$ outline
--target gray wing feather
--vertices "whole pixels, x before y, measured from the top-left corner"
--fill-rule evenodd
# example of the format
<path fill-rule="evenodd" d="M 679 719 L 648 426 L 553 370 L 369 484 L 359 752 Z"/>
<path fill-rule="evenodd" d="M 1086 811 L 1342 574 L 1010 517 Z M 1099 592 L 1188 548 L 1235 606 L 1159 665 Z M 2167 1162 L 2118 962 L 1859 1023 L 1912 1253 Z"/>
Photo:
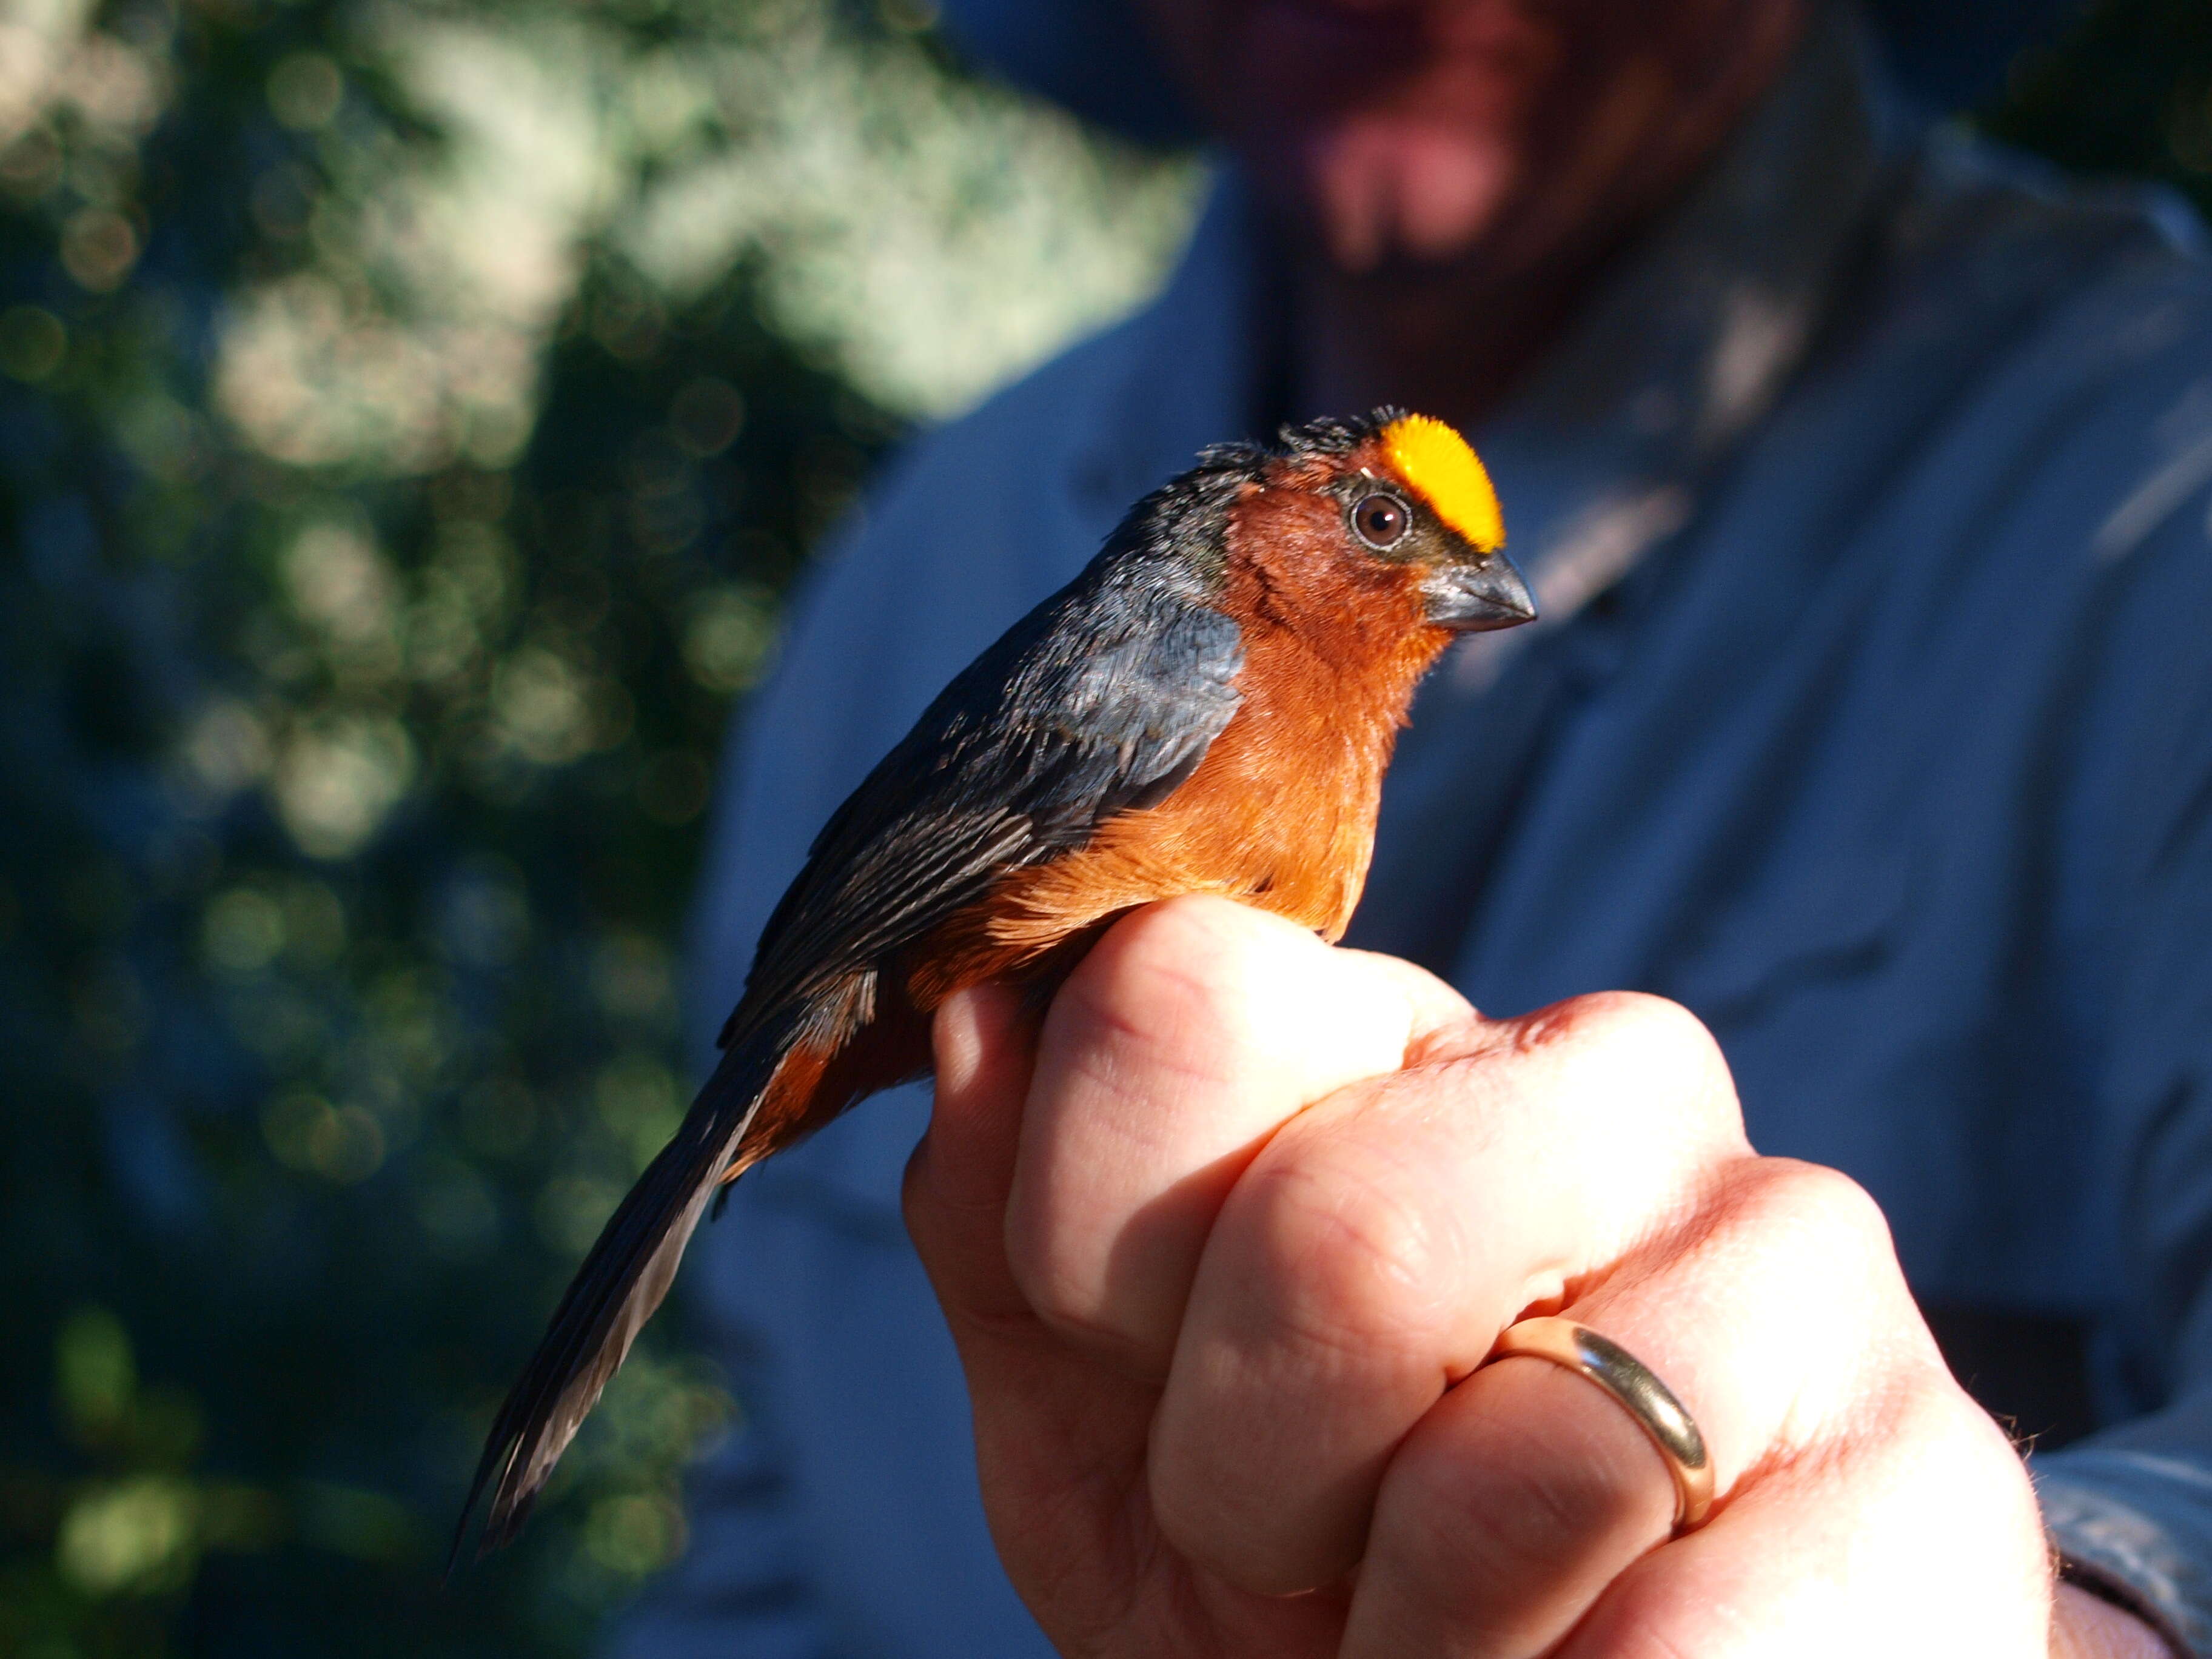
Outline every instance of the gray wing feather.
<path fill-rule="evenodd" d="M 1158 803 L 1189 775 L 1243 702 L 1234 683 L 1244 659 L 1237 624 L 1144 568 L 1126 562 L 1092 571 L 1031 612 L 953 681 L 831 818 L 764 931 L 744 1000 L 722 1035 L 726 1045 L 760 1012 L 874 963 L 981 896 L 1009 871 L 1069 851 L 1116 813 Z"/>

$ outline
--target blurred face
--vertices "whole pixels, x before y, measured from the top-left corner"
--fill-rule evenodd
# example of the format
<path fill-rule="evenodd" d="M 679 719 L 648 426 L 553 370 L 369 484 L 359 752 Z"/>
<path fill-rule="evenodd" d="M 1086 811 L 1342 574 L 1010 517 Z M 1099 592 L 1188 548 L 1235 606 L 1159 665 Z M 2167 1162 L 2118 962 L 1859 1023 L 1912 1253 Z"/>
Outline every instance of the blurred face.
<path fill-rule="evenodd" d="M 1533 270 L 1660 205 L 1695 171 L 1778 68 L 1796 33 L 1803 0 L 1136 0 L 1189 98 L 1216 132 L 1239 153 L 1267 201 L 1343 270 L 1360 273 L 1397 263 L 1429 266 L 1477 258 L 1504 272 Z"/>

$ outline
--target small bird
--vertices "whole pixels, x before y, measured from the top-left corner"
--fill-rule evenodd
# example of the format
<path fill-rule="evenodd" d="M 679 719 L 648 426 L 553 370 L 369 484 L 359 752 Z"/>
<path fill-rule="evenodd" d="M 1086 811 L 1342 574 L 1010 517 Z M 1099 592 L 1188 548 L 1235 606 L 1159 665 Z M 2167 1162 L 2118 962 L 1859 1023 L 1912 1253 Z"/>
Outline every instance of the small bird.
<path fill-rule="evenodd" d="M 481 1550 L 514 1536 L 558 1459 L 663 1296 L 711 1194 L 871 1093 L 927 1072 L 931 1013 L 955 990 L 993 979 L 1023 985 L 1041 1005 L 1108 926 L 1135 906 L 1190 892 L 1217 893 L 1287 916 L 1334 942 L 1348 924 L 1369 868 L 1382 777 L 1417 684 L 1455 634 L 1514 626 L 1535 616 L 1531 593 L 1510 561 L 1492 481 L 1463 438 L 1441 421 L 1389 409 L 1283 428 L 1277 446 L 1220 445 L 1133 507 L 1081 574 L 1017 623 L 949 684 L 827 823 L 763 930 L 743 996 L 720 1034 L 721 1059 L 680 1127 L 607 1222 L 490 1430 L 454 1542 L 488 1484 L 494 1487 Z"/>

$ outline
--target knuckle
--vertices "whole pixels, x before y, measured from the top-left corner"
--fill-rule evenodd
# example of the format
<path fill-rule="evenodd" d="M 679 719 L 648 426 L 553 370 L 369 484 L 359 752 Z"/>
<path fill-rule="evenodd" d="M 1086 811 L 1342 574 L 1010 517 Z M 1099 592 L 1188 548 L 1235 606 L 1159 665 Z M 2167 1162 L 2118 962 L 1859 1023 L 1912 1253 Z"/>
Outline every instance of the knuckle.
<path fill-rule="evenodd" d="M 1515 1046 L 1524 1054 L 1558 1048 L 1572 1066 L 1595 1073 L 1607 1089 L 1628 1089 L 1638 1097 L 1649 1097 L 1656 1088 L 1732 1122 L 1738 1121 L 1733 1079 L 1717 1041 L 1690 1010 L 1665 998 L 1631 991 L 1583 994 L 1535 1012 L 1517 1022 Z"/>
<path fill-rule="evenodd" d="M 1745 1158 L 1721 1176 L 1718 1191 L 1690 1228 L 1688 1242 L 1717 1255 L 1742 1293 L 1772 1305 L 1778 1317 L 1826 1358 L 1814 1369 L 1838 1388 L 1844 1376 L 1861 1377 L 1893 1364 L 1899 1336 L 1908 1327 L 1917 1328 L 1885 1217 L 1868 1191 L 1842 1172 L 1825 1166 L 1780 1158 Z"/>
<path fill-rule="evenodd" d="M 1456 1283 L 1453 1245 L 1442 1219 L 1379 1171 L 1351 1170 L 1342 1160 L 1298 1160 L 1264 1164 L 1249 1177 L 1257 1203 L 1257 1293 L 1268 1312 L 1296 1341 L 1388 1363 L 1391 1358 L 1425 1359 L 1455 1316 L 1447 1289 Z"/>
<path fill-rule="evenodd" d="M 1617 992 L 1600 995 L 1595 1020 L 1612 1040 L 1647 1062 L 1702 1082 L 1729 1076 L 1717 1041 L 1704 1024 L 1683 1005 L 1662 997 L 1643 993 Z"/>
<path fill-rule="evenodd" d="M 1792 1159 L 1766 1157 L 1754 1161 L 1747 1170 L 1747 1206 L 1755 1220 L 1773 1219 L 1799 1241 L 1799 1249 L 1811 1261 L 1832 1263 L 1837 1270 L 1862 1277 L 1870 1266 L 1892 1260 L 1893 1253 L 1887 1221 L 1874 1198 L 1858 1182 L 1832 1167 Z"/>
<path fill-rule="evenodd" d="M 1872 1480 L 1885 1466 L 1892 1477 L 1932 1498 L 1938 1494 L 1973 1505 L 2006 1496 L 2008 1475 L 2025 1477 L 2020 1455 L 2008 1428 L 1966 1394 L 1929 1342 L 1906 1346 L 1863 1382 L 1849 1409 L 1837 1413 L 1828 1455 L 1835 1462 L 1856 1465 Z"/>
<path fill-rule="evenodd" d="M 1996 1493 L 2004 1488 L 1989 1479 L 1991 1469 L 2019 1473 L 2019 1457 L 2008 1429 L 1966 1394 L 1946 1368 L 1939 1364 L 1915 1370 L 1895 1391 L 1901 1396 L 1896 1413 L 1898 1431 L 1888 1437 L 1891 1444 L 1915 1441 L 1928 1449 L 1913 1460 L 1917 1469 L 1931 1476 L 1929 1486 L 1966 1493 Z M 1946 1478 L 1946 1466 L 1956 1472 L 1957 1479 Z"/>
<path fill-rule="evenodd" d="M 1585 1150 L 1581 1166 L 1647 1194 L 1654 1182 L 1672 1182 L 1686 1188 L 1702 1184 L 1704 1172 L 1750 1152 L 1731 1073 L 1717 1041 L 1689 1010 L 1664 998 L 1638 993 L 1608 992 L 1574 997 L 1511 1022 L 1506 1045 L 1476 1064 L 1492 1066 L 1502 1060 L 1511 1087 L 1530 1090 L 1554 1114 L 1561 1131 Z"/>
<path fill-rule="evenodd" d="M 1719 1238 L 1741 1294 L 1767 1310 L 1770 1329 L 1788 1332 L 1794 1393 L 1778 1442 L 1854 1455 L 1863 1441 L 1897 1442 L 1932 1408 L 1948 1412 L 1952 1400 L 1972 1406 L 1955 1387 L 1906 1286 L 1886 1218 L 1870 1194 L 1852 1178 L 1827 1166 L 1772 1158 L 1747 1160 L 1739 1171 L 1733 1196 L 1723 1206 Z"/>

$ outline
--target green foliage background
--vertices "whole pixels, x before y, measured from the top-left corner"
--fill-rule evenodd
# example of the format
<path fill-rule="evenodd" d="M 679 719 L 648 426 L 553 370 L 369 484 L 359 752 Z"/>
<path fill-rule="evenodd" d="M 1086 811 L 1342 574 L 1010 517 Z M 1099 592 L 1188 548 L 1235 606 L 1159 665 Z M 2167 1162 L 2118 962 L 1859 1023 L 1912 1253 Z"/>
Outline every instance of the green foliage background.
<path fill-rule="evenodd" d="M 603 1613 L 682 1546 L 678 1465 L 731 1422 L 732 1402 L 664 1320 L 640 1347 L 522 1545 L 441 1589 L 438 1570 L 476 1441 L 577 1258 L 684 1104 L 672 967 L 720 732 L 771 644 L 776 595 L 890 439 L 1139 291 L 1175 240 L 1190 197 L 1188 168 L 1135 161 L 953 73 L 914 14 L 758 0 L 352 6 L 327 0 L 27 0 L 0 23 L 0 1655 L 568 1653 L 588 1647 Z M 1036 280 L 1060 255 L 1088 258 L 1086 281 Z"/>
<path fill-rule="evenodd" d="M 1125 155 L 958 75 L 909 3 L 872 11 L 805 0 L 434 0 L 377 6 L 309 0 L 21 0 L 0 21 L 0 1655 L 571 1654 L 682 1541 L 678 1470 L 736 1408 L 666 1317 L 647 1334 L 520 1546 L 443 1589 L 437 1565 L 483 1425 L 599 1221 L 682 1109 L 673 966 L 719 735 L 770 647 L 777 594 L 889 441 L 1136 295 L 1175 241 L 1192 196 L 1188 167 Z M 2016 70 L 1990 126 L 2075 165 L 2161 176 L 2212 204 L 2212 15 L 2199 0 L 2114 0 Z"/>

